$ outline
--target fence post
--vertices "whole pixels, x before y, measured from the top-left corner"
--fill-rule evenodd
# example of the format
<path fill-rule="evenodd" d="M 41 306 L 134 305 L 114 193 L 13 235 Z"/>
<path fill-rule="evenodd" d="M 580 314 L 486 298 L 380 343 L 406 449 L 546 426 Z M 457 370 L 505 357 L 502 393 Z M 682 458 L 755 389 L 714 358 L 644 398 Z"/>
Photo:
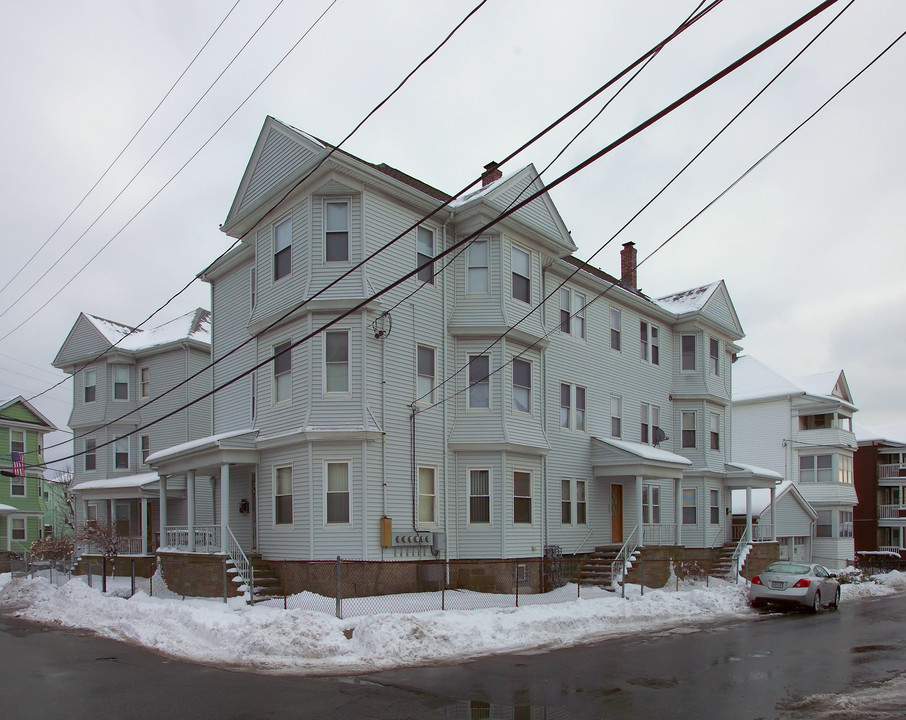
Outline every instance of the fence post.
<path fill-rule="evenodd" d="M 517 609 L 519 606 L 519 566 L 518 560 L 514 562 L 515 586 L 515 602 Z"/>
<path fill-rule="evenodd" d="M 287 610 L 288 602 L 286 587 L 286 562 L 285 559 L 282 563 L 283 568 L 282 581 L 282 589 L 284 597 L 284 609 Z"/>
<path fill-rule="evenodd" d="M 643 556 L 640 560 L 640 581 L 641 595 L 644 595 L 645 582 L 644 581 L 644 560 Z"/>
<path fill-rule="evenodd" d="M 624 560 L 622 564 L 621 575 L 621 598 L 625 598 L 626 574 L 626 561 Z"/>
<path fill-rule="evenodd" d="M 92 576 L 92 564 L 89 559 L 86 564 L 87 566 L 87 577 L 89 589 L 93 587 Z"/>
<path fill-rule="evenodd" d="M 338 619 L 342 619 L 342 615 L 341 606 L 342 602 L 341 595 L 341 557 L 337 555 L 335 567 L 335 577 L 336 587 L 335 591 L 336 601 L 336 616 Z"/>
<path fill-rule="evenodd" d="M 136 592 L 135 587 L 135 581 L 136 577 L 135 572 L 135 560 L 133 557 L 131 560 L 131 593 L 130 597 L 135 595 Z"/>
<path fill-rule="evenodd" d="M 224 556 L 222 559 L 222 574 L 223 596 L 223 602 L 226 603 L 228 602 L 227 577 L 226 557 Z"/>
<path fill-rule="evenodd" d="M 107 560 L 105 556 L 102 561 L 102 592 L 107 593 Z"/>

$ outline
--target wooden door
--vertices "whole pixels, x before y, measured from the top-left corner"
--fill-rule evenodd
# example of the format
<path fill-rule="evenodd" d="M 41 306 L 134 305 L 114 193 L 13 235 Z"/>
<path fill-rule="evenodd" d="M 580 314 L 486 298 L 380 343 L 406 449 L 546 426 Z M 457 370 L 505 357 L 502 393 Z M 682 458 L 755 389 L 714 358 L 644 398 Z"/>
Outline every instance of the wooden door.
<path fill-rule="evenodd" d="M 612 530 L 612 543 L 623 543 L 623 502 L 622 485 L 616 484 L 611 484 L 611 508 Z"/>

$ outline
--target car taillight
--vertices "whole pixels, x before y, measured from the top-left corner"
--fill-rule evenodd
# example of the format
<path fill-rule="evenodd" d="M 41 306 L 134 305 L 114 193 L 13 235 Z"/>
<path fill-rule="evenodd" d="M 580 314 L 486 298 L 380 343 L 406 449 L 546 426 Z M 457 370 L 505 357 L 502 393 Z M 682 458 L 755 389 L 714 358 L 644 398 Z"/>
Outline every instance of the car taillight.
<path fill-rule="evenodd" d="M 751 580 L 751 584 L 756 585 L 763 585 L 763 584 L 759 576 L 755 575 Z"/>
<path fill-rule="evenodd" d="M 795 583 L 792 587 L 795 588 L 806 588 L 810 586 L 810 580 L 803 578 Z"/>

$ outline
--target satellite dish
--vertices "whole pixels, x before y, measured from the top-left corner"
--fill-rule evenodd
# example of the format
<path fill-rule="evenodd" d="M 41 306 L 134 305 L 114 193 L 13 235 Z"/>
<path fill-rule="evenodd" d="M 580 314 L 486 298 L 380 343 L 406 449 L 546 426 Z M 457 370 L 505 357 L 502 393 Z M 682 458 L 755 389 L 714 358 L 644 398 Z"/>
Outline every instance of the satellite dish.
<path fill-rule="evenodd" d="M 654 427 L 654 446 L 656 447 L 662 442 L 670 439 L 660 427 Z"/>

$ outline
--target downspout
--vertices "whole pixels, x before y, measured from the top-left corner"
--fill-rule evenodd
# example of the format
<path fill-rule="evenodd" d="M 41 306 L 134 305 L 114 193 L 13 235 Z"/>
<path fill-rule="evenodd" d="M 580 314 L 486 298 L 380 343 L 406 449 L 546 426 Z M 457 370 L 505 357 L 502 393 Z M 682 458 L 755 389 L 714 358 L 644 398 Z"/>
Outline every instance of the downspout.
<path fill-rule="evenodd" d="M 418 533 L 417 521 L 418 483 L 417 472 L 416 445 L 416 416 L 418 412 L 417 402 L 414 399 L 410 407 L 410 440 L 411 488 L 412 510 L 412 529 L 414 533 Z M 414 303 L 410 303 L 412 314 L 412 327 L 413 331 L 412 336 L 414 341 L 418 337 L 417 334 Z M 415 390 L 414 394 L 416 397 L 418 393 L 417 386 L 417 380 L 413 379 L 415 383 Z M 417 377 L 417 348 L 416 350 L 416 371 L 413 375 L 413 378 Z"/>
<path fill-rule="evenodd" d="M 190 383 L 186 382 L 186 412 L 185 416 L 186 432 L 185 441 L 188 442 L 191 440 L 191 430 L 190 415 L 191 409 L 189 405 L 191 399 L 189 391 Z M 189 378 L 191 373 L 190 360 L 190 350 L 187 342 L 180 343 L 181 344 L 186 354 L 186 373 L 185 377 Z M 212 422 L 213 420 L 213 410 L 212 412 Z"/>
<path fill-rule="evenodd" d="M 442 413 L 443 440 L 442 441 L 444 497 L 444 533 L 449 537 L 449 505 L 448 492 L 449 464 L 447 440 L 448 436 L 448 410 L 447 403 L 443 403 Z M 447 291 L 446 272 L 442 279 L 442 292 L 442 377 L 447 378 Z M 449 586 L 450 576 L 448 543 L 444 541 L 444 552 L 446 583 Z M 446 249 L 446 241 L 447 223 L 443 223 L 442 232 L 442 241 L 444 249 Z"/>

